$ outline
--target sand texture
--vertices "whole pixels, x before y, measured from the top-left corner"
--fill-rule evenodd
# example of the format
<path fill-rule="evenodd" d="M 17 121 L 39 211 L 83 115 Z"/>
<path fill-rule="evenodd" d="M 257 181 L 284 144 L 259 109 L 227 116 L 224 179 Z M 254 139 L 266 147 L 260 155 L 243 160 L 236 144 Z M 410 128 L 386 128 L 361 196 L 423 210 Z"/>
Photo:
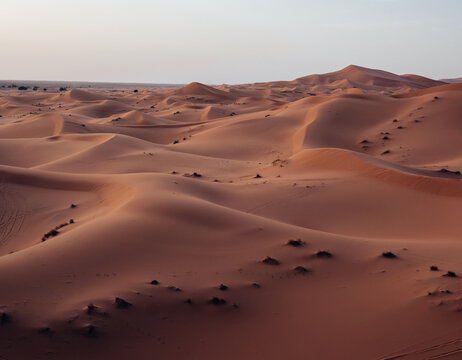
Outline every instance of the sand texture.
<path fill-rule="evenodd" d="M 138 88 L 112 88 L 22 91 L 15 88 L 0 88 L 0 359 L 198 359 L 403 359 L 462 359 L 462 219 L 462 83 L 438 81 L 415 75 L 399 75 L 352 65 L 333 73 L 307 76 L 291 81 L 215 86 L 193 83 L 182 87 Z"/>

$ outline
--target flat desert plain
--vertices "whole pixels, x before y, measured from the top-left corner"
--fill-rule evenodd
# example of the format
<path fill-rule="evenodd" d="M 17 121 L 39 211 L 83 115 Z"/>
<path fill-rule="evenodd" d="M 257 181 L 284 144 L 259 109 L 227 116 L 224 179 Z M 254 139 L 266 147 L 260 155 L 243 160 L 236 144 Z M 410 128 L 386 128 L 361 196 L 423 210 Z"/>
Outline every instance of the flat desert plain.
<path fill-rule="evenodd" d="M 172 88 L 112 88 L 22 91 L 17 88 L 0 87 L 0 359 L 404 359 L 462 359 L 462 108 L 462 84 L 456 80 L 438 81 L 415 75 L 401 75 L 350 65 L 337 72 L 303 77 L 295 80 L 252 84 L 210 86 L 198 83 Z"/>

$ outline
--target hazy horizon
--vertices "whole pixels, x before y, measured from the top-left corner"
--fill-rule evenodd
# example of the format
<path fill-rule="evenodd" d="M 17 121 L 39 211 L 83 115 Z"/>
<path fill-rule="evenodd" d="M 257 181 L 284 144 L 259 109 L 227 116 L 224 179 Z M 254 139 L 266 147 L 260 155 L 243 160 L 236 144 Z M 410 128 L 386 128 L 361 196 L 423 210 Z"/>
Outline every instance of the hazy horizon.
<path fill-rule="evenodd" d="M 0 80 L 30 80 L 184 84 L 195 81 L 211 84 L 289 80 L 309 74 L 336 71 L 350 64 L 383 70 L 399 74 L 413 73 L 436 79 L 460 77 L 462 26 L 459 20 L 462 2 L 450 0 L 441 3 L 425 0 L 357 0 L 346 3 L 339 0 L 323 1 L 303 1 L 299 0 L 279 1 L 219 1 L 203 0 L 192 3 L 184 0 L 174 2 L 141 0 L 134 4 L 124 0 L 81 1 L 77 3 L 70 1 L 44 0 L 39 2 L 30 0 L 4 0 L 0 6 L 0 30 L 7 35 L 0 38 L 1 48 L 7 50 L 1 55 Z"/>

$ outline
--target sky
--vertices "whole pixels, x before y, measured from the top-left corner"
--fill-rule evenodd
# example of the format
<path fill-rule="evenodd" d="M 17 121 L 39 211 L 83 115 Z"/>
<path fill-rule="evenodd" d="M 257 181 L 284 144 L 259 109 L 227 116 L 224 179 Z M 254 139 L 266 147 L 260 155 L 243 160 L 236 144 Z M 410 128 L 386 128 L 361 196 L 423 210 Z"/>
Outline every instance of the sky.
<path fill-rule="evenodd" d="M 0 80 L 65 80 L 164 83 L 182 84 L 197 81 L 209 84 L 231 84 L 278 80 L 288 80 L 315 73 L 323 73 L 338 70 L 352 64 L 389 71 L 400 74 L 413 73 L 434 78 L 462 77 L 462 0 L 194 0 L 0 0 Z"/>

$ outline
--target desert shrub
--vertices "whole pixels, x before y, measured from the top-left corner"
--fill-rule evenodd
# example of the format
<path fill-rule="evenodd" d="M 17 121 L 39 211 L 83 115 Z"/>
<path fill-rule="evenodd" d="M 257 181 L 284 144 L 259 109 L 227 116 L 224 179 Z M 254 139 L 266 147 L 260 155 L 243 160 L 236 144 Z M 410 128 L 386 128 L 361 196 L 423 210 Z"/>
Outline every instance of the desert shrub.
<path fill-rule="evenodd" d="M 133 305 L 129 302 L 119 297 L 116 297 L 115 300 L 115 305 L 119 308 L 128 308 Z"/>
<path fill-rule="evenodd" d="M 316 253 L 316 257 L 321 258 L 331 258 L 333 256 L 329 251 L 321 250 Z"/>
<path fill-rule="evenodd" d="M 395 258 L 397 257 L 393 252 L 387 251 L 389 252 L 384 252 L 382 253 L 382 257 L 387 258 Z"/>
<path fill-rule="evenodd" d="M 261 261 L 264 263 L 270 265 L 280 265 L 280 262 L 276 259 L 268 256 L 263 260 Z"/>
<path fill-rule="evenodd" d="M 300 239 L 295 239 L 297 240 L 292 239 L 287 242 L 287 245 L 295 247 L 299 247 L 304 245 L 305 243 Z"/>
<path fill-rule="evenodd" d="M 226 304 L 226 300 L 221 298 L 215 297 L 213 297 L 210 301 L 211 304 L 216 305 L 224 305 Z"/>

